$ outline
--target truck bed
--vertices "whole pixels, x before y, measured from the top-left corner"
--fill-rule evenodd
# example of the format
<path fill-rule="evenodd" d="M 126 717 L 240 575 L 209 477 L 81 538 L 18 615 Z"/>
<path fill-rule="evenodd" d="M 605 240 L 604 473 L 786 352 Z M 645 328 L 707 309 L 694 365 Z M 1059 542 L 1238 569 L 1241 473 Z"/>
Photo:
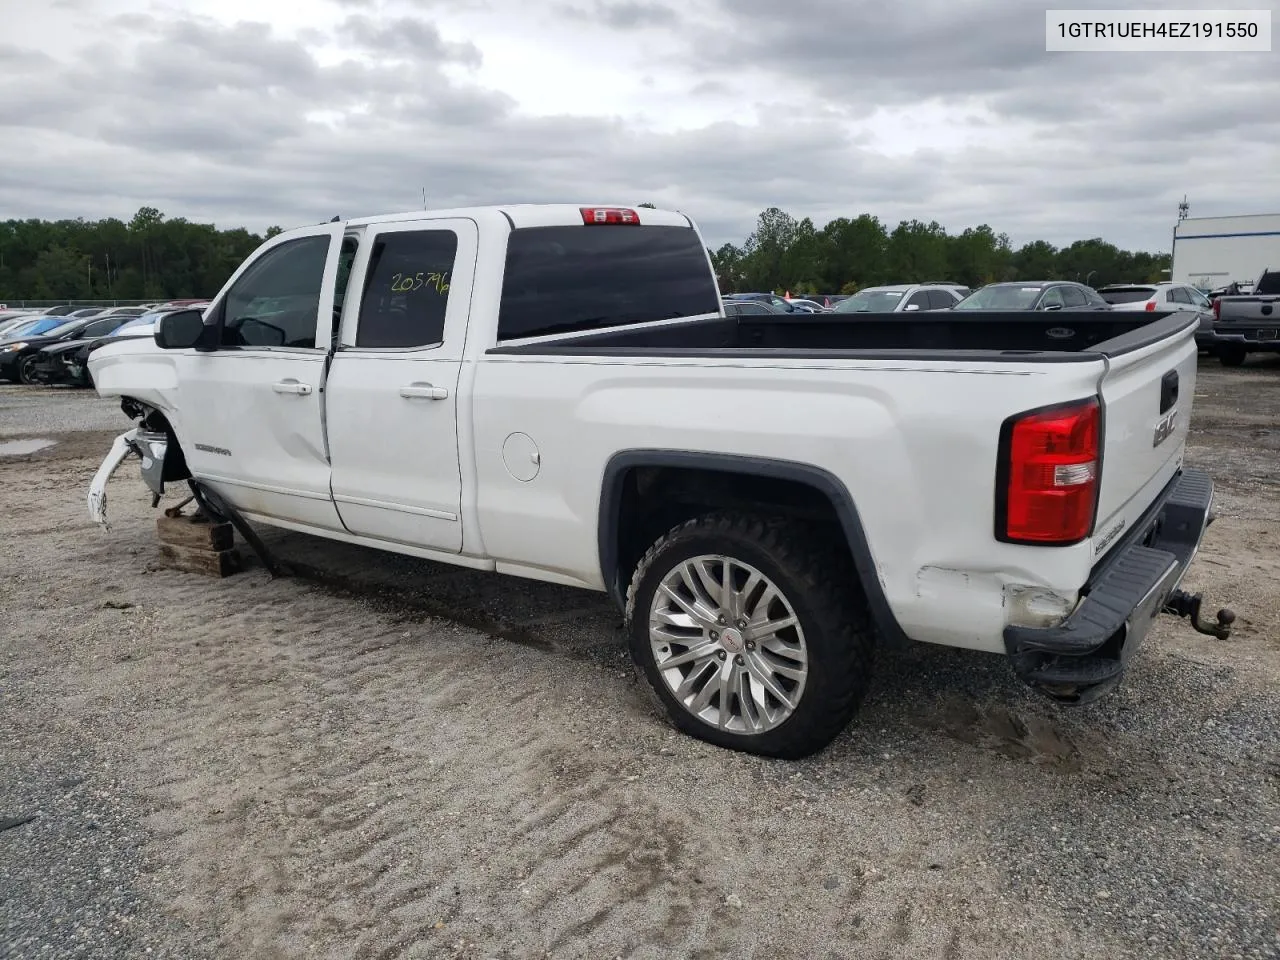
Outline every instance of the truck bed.
<path fill-rule="evenodd" d="M 893 359 L 1007 359 L 1021 362 L 1079 360 L 1088 356 L 1112 356 L 1149 345 L 1197 322 L 1196 318 L 1174 312 L 1149 313 L 1069 312 L 939 312 L 917 317 L 852 317 L 835 314 L 721 317 L 617 329 L 601 333 L 568 333 L 557 339 L 495 347 L 490 354 L 626 355 L 695 356 L 731 352 L 752 356 L 839 356 Z"/>

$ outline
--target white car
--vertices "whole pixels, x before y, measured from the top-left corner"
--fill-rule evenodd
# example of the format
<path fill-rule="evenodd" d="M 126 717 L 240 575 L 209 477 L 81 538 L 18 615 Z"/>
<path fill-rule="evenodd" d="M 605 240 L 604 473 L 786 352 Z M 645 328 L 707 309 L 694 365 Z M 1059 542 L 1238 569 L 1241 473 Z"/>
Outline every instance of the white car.
<path fill-rule="evenodd" d="M 1098 294 L 1116 311 L 1180 311 L 1198 313 L 1212 311 L 1212 303 L 1202 292 L 1192 285 L 1173 282 L 1159 282 L 1151 284 L 1111 285 L 1097 289 Z"/>
<path fill-rule="evenodd" d="M 899 284 L 867 287 L 831 308 L 832 313 L 891 313 L 940 310 L 949 309 L 969 295 L 970 289 L 961 285 L 941 284 Z"/>
<path fill-rule="evenodd" d="M 239 267 L 206 311 L 179 311 L 160 318 L 154 339 L 123 337 L 91 354 L 95 388 L 140 422 L 119 438 L 89 487 L 90 515 L 103 522 L 108 477 L 130 453 L 143 454 L 143 479 L 159 495 L 167 482 L 188 483 L 207 510 L 250 533 L 255 522 L 437 561 L 608 593 L 625 614 L 632 657 L 675 726 L 718 745 L 782 758 L 819 751 L 847 725 L 865 694 L 876 645 L 920 641 L 1007 655 L 1016 675 L 1058 702 L 1085 702 L 1114 687 L 1161 609 L 1195 617 L 1199 601 L 1177 590 L 1211 515 L 1212 479 L 1182 464 L 1197 375 L 1193 319 L 1179 315 L 1086 316 L 1026 312 L 995 320 L 945 313 L 852 323 L 797 324 L 787 316 L 725 316 L 703 238 L 685 214 L 644 208 L 514 205 L 398 214 L 302 227 L 270 238 Z"/>

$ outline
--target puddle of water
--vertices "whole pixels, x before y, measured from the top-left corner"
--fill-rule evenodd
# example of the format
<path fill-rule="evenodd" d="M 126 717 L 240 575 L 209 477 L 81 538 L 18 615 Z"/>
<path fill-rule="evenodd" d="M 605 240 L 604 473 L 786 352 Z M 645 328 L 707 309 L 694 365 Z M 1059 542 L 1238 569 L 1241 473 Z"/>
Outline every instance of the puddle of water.
<path fill-rule="evenodd" d="M 21 440 L 0 441 L 0 456 L 13 456 L 33 453 L 54 445 L 57 441 L 44 439 L 19 439 Z"/>

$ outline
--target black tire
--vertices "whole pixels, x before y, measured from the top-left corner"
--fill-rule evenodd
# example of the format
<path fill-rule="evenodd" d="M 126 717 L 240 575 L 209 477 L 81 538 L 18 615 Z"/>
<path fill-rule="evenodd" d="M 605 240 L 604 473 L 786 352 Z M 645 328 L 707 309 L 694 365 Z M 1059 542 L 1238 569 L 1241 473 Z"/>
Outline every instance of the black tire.
<path fill-rule="evenodd" d="M 636 568 L 628 590 L 625 617 L 631 655 L 637 669 L 669 720 L 683 732 L 721 747 L 783 759 L 800 759 L 822 750 L 847 727 L 865 696 L 871 673 L 877 633 L 851 560 L 818 531 L 782 518 L 760 518 L 727 513 L 700 517 L 675 527 L 651 546 Z M 654 597 L 664 577 L 684 561 L 705 554 L 722 555 L 751 566 L 770 579 L 787 598 L 803 630 L 808 659 L 808 672 L 802 694 L 791 715 L 771 729 L 758 733 L 732 732 L 705 722 L 680 703 L 662 677 L 650 643 L 649 618 Z"/>
<path fill-rule="evenodd" d="M 34 385 L 39 382 L 35 378 L 34 373 L 34 369 L 38 359 L 32 355 L 21 359 L 19 362 L 18 375 L 18 381 L 23 384 L 28 385 Z"/>
<path fill-rule="evenodd" d="M 1221 364 L 1225 367 L 1238 367 L 1244 364 L 1247 356 L 1247 351 L 1245 347 L 1237 345 L 1222 346 L 1218 348 L 1218 354 Z"/>

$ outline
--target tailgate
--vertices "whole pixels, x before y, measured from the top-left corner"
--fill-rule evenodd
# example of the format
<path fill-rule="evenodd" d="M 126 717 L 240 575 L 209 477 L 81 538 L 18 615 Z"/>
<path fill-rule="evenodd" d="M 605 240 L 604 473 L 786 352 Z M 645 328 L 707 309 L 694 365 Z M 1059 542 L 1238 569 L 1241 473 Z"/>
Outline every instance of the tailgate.
<path fill-rule="evenodd" d="M 1108 359 L 1100 390 L 1103 403 L 1103 439 L 1097 519 L 1093 537 L 1095 556 L 1101 556 L 1139 518 L 1182 465 L 1196 382 L 1198 350 L 1193 339 L 1197 324 L 1189 324 L 1161 341 Z"/>

